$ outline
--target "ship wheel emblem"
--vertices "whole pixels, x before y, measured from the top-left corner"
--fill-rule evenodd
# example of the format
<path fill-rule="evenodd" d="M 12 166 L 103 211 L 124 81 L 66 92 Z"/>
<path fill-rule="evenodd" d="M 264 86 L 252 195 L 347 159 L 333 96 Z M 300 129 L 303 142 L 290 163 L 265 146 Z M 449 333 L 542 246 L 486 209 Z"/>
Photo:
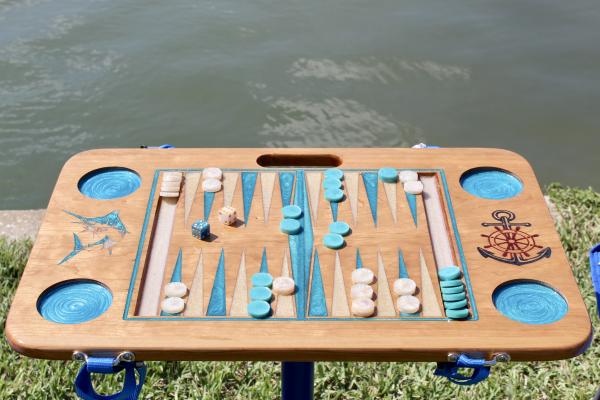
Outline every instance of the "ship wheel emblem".
<path fill-rule="evenodd" d="M 537 234 L 530 234 L 522 230 L 522 227 L 529 227 L 532 225 L 526 222 L 516 223 L 512 222 L 516 217 L 513 212 L 505 210 L 496 210 L 491 215 L 498 223 L 481 223 L 485 227 L 494 227 L 494 231 L 490 235 L 482 234 L 481 236 L 487 239 L 487 244 L 483 248 L 478 247 L 479 253 L 484 257 L 519 266 L 529 264 L 551 256 L 551 249 L 537 244 L 536 239 L 540 236 Z"/>

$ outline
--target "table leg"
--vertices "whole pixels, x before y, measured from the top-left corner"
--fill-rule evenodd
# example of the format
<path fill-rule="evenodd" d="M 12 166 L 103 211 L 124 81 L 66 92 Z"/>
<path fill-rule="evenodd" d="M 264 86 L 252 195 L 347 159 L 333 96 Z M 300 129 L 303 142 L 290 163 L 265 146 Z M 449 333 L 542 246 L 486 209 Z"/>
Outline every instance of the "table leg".
<path fill-rule="evenodd" d="M 314 362 L 282 362 L 282 400 L 313 400 Z"/>

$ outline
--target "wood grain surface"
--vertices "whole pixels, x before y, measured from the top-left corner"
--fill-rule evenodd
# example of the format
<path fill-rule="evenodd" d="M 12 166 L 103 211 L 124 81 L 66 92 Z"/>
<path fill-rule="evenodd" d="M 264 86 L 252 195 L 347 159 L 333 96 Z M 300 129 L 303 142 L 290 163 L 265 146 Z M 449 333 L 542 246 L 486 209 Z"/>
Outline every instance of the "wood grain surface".
<path fill-rule="evenodd" d="M 69 360 L 74 349 L 91 353 L 133 351 L 140 360 L 321 360 L 444 361 L 449 352 L 466 352 L 490 357 L 495 352 L 508 352 L 513 360 L 547 360 L 573 357 L 584 350 L 591 339 L 591 323 L 530 163 L 516 153 L 495 149 L 343 149 L 117 149 L 88 151 L 74 156 L 64 166 L 52 195 L 47 212 L 13 302 L 6 324 L 6 337 L 14 349 L 31 357 Z M 274 299 L 274 318 L 265 320 L 205 318 L 222 249 L 225 258 L 226 306 L 228 315 L 243 315 L 251 278 L 260 268 L 265 248 L 269 271 L 275 276 L 292 275 L 288 238 L 279 231 L 282 202 L 277 174 L 283 161 L 306 172 L 306 184 L 314 235 L 314 253 L 318 253 L 329 320 L 300 319 L 292 297 Z M 445 320 L 434 253 L 423 200 L 419 196 L 416 227 L 400 183 L 395 188 L 378 184 L 377 227 L 372 217 L 360 172 L 383 167 L 443 171 L 449 195 L 448 199 L 438 181 L 438 193 L 446 211 L 433 217 L 446 225 L 450 249 L 444 243 L 442 259 L 452 259 L 468 272 L 472 292 L 470 321 Z M 94 279 L 109 287 L 114 299 L 110 309 L 98 318 L 82 324 L 64 325 L 45 320 L 35 307 L 41 294 L 52 285 L 71 279 Z M 506 318 L 493 306 L 492 293 L 501 283 L 520 279 L 538 280 L 558 290 L 568 303 L 568 314 L 558 322 L 544 325 L 529 325 Z M 493 222 L 491 212 L 501 209 L 513 211 L 518 220 L 532 223 L 526 230 L 539 235 L 537 242 L 552 249 L 552 256 L 522 267 L 482 257 L 477 248 L 485 243 L 483 222 Z M 60 266 L 58 262 L 73 249 L 74 220 L 64 210 L 91 217 L 117 210 L 128 231 L 110 251 L 85 251 Z M 109 166 L 129 167 L 141 176 L 142 186 L 130 196 L 112 200 L 93 200 L 78 192 L 78 180 L 89 171 Z M 460 175 L 471 168 L 492 166 L 508 170 L 521 179 L 525 188 L 517 197 L 501 200 L 483 200 L 464 191 L 460 184 Z M 182 280 L 190 288 L 185 312 L 179 317 L 158 317 L 156 297 L 145 306 L 138 304 L 144 279 L 162 279 L 163 285 L 170 279 L 179 250 L 183 249 Z M 377 282 L 371 287 L 382 295 L 382 314 L 369 319 L 336 320 L 335 314 L 346 314 L 350 303 L 351 272 L 356 266 L 356 249 L 360 249 L 362 263 L 388 282 Z M 320 173 L 328 162 L 342 163 L 338 167 L 346 171 L 345 200 L 339 204 L 338 219 L 351 224 L 352 234 L 346 238 L 346 246 L 337 252 L 323 247 L 322 240 L 332 219 L 331 206 L 324 199 Z M 408 319 L 397 315 L 394 293 L 388 293 L 399 273 L 398 252 L 403 252 L 409 276 L 417 282 L 423 307 L 421 317 L 440 314 L 439 320 Z M 216 193 L 209 220 L 213 236 L 208 242 L 191 237 L 191 224 L 204 216 L 204 199 L 198 172 L 207 167 L 226 168 L 225 190 Z M 244 219 L 241 177 L 235 171 L 259 171 L 247 224 L 224 225 L 217 222 L 217 210 L 227 203 L 237 209 L 240 222 Z M 160 186 L 160 170 L 188 171 L 179 198 L 162 198 L 151 188 Z M 155 243 L 162 200 L 176 209 L 169 242 Z M 165 259 L 163 273 L 150 278 L 143 273 L 150 265 L 147 259 L 152 252 Z M 261 163 L 279 164 L 273 168 L 258 166 L 257 159 L 262 156 Z M 458 236 L 454 230 L 449 209 L 454 212 Z M 140 317 L 155 314 L 158 320 Z M 441 171 L 430 175 L 441 179 Z M 140 265 L 133 275 L 136 259 Z"/>

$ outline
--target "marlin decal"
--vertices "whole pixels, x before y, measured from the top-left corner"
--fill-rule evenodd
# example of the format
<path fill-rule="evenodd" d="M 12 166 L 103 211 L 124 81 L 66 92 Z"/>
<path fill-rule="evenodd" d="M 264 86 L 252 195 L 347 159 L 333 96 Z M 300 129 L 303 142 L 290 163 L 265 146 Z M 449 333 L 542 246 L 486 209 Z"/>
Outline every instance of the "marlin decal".
<path fill-rule="evenodd" d="M 113 211 L 106 215 L 98 217 L 86 217 L 64 210 L 64 212 L 77 219 L 73 223 L 82 225 L 83 230 L 78 233 L 73 233 L 73 250 L 57 264 L 62 265 L 83 251 L 99 249 L 107 251 L 109 255 L 112 255 L 112 249 L 128 232 L 119 215 L 119 211 Z M 89 242 L 85 243 L 82 240 L 80 235 L 89 237 Z M 98 235 L 104 235 L 101 239 L 96 240 Z"/>

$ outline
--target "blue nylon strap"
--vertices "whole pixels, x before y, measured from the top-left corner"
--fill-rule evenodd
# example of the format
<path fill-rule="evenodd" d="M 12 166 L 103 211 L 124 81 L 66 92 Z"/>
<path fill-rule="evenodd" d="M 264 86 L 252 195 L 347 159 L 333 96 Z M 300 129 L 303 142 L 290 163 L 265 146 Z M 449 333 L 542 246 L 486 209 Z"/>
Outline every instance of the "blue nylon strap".
<path fill-rule="evenodd" d="M 598 314 L 600 317 L 600 242 L 593 247 L 592 247 L 589 252 L 590 274 L 592 281 L 596 297 Z"/>
<path fill-rule="evenodd" d="M 496 361 L 486 361 L 482 359 L 473 359 L 463 354 L 461 354 L 456 362 L 439 362 L 433 375 L 445 377 L 451 382 L 460 385 L 473 385 L 482 381 L 488 377 L 490 373 L 490 366 L 495 365 Z M 469 368 L 473 370 L 471 376 L 463 375 L 458 372 L 459 368 Z"/>
<path fill-rule="evenodd" d="M 144 383 L 146 375 L 146 367 L 143 363 L 129 362 L 123 362 L 117 365 L 113 365 L 115 359 L 111 358 L 96 358 L 90 357 L 87 361 L 81 368 L 75 380 L 75 391 L 80 398 L 86 400 L 134 400 L 138 399 L 139 394 Z M 123 388 L 121 391 L 112 395 L 100 395 L 94 389 L 91 378 L 91 373 L 108 374 L 114 374 L 125 370 L 125 378 Z M 136 372 L 139 378 L 136 381 Z"/>

